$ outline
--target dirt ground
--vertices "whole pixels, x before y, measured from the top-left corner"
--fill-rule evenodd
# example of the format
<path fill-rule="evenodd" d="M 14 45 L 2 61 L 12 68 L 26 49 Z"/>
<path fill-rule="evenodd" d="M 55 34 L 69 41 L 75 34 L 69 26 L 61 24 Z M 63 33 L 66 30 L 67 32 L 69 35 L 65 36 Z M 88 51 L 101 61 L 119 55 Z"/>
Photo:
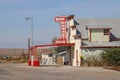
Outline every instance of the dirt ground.
<path fill-rule="evenodd" d="M 0 64 L 0 80 L 120 80 L 120 72 L 118 71 L 111 70 L 107 69 L 103 69 L 102 67 L 80 67 L 64 66 L 45 66 L 35 67 L 27 66 L 27 64 Z"/>

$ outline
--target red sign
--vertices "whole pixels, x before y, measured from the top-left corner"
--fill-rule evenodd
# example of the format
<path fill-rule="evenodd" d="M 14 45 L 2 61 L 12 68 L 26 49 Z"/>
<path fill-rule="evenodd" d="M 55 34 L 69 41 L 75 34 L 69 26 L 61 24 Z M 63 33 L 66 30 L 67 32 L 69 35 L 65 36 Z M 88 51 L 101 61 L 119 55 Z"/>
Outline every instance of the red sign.
<path fill-rule="evenodd" d="M 57 44 L 66 43 L 66 39 L 58 39 L 54 42 Z"/>
<path fill-rule="evenodd" d="M 56 16 L 55 18 L 55 22 L 66 21 L 66 16 Z"/>
<path fill-rule="evenodd" d="M 55 43 L 59 43 L 57 44 L 63 43 L 67 43 L 67 37 L 66 39 L 67 35 L 66 31 L 67 33 L 66 27 L 67 29 L 66 22 L 66 16 L 56 16 L 55 19 L 56 22 L 59 22 L 61 33 L 61 34 L 60 38 L 55 41 Z"/>

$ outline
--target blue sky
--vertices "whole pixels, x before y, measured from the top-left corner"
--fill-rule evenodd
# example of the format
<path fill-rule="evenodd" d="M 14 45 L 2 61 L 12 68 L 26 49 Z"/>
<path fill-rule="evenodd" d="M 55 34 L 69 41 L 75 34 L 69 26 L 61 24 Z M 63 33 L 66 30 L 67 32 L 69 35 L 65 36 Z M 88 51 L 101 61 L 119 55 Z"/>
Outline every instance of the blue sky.
<path fill-rule="evenodd" d="M 26 17 L 33 17 L 34 19 L 34 44 L 39 43 L 37 44 L 42 44 L 51 43 L 51 39 L 55 36 L 58 36 L 59 34 L 59 24 L 54 22 L 54 17 L 56 16 L 65 15 L 67 16 L 73 14 L 76 16 L 74 17 L 85 18 L 120 18 L 120 0 L 0 0 L 0 48 L 6 48 L 4 47 L 11 48 L 15 47 L 19 48 L 23 48 L 21 47 L 27 48 L 27 40 L 31 35 L 31 31 L 30 22 L 25 20 Z"/>

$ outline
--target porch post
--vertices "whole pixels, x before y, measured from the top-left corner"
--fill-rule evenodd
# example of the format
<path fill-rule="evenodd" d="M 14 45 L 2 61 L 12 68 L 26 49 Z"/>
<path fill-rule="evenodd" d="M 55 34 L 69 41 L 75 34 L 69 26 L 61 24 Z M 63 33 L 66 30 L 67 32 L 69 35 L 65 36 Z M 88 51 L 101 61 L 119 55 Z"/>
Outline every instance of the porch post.
<path fill-rule="evenodd" d="M 75 43 L 74 52 L 73 65 L 74 66 L 81 66 L 81 57 L 80 59 L 81 53 L 81 47 L 80 49 L 81 45 L 81 35 L 76 35 L 74 36 L 75 40 Z"/>

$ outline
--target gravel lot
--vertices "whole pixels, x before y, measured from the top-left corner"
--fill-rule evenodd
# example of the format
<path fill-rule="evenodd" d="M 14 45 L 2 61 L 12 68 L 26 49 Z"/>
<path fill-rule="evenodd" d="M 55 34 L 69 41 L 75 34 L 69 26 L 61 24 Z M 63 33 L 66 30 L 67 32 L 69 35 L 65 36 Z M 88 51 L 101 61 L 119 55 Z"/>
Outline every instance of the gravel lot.
<path fill-rule="evenodd" d="M 105 69 L 96 67 L 80 67 L 64 66 L 57 67 L 53 66 L 49 66 L 33 67 L 27 66 L 27 64 L 0 64 L 0 80 L 120 80 L 120 72 L 116 71 L 110 70 Z"/>

